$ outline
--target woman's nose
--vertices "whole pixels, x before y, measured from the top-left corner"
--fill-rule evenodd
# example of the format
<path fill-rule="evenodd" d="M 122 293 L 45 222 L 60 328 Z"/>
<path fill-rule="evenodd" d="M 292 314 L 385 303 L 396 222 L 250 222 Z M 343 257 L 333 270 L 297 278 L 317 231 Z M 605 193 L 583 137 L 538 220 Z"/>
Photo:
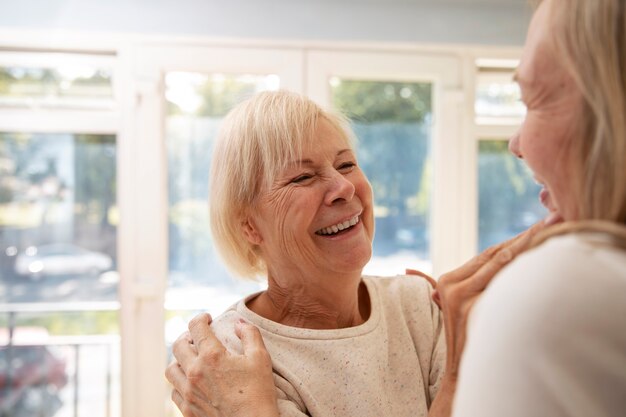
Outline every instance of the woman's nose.
<path fill-rule="evenodd" d="M 326 194 L 325 203 L 329 205 L 333 204 L 339 201 L 350 201 L 353 197 L 355 193 L 355 185 L 344 175 L 338 172 L 335 172 L 330 179 L 329 184 L 329 188 Z"/>
<path fill-rule="evenodd" d="M 519 145 L 520 132 L 518 130 L 509 140 L 508 147 L 510 152 L 522 160 L 522 156 Z"/>

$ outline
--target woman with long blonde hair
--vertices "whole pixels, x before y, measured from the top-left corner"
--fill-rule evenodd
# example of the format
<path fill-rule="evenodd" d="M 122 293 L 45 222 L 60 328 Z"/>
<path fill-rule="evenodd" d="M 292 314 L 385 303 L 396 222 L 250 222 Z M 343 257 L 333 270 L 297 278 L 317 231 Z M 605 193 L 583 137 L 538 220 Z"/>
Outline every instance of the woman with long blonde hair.
<path fill-rule="evenodd" d="M 626 2 L 622 0 L 544 0 L 539 5 L 532 20 L 523 56 L 516 75 L 528 112 L 519 133 L 510 141 L 510 150 L 525 161 L 543 187 L 541 200 L 562 223 L 546 229 L 526 252 L 499 273 L 476 304 L 469 325 L 467 342 L 461 364 L 453 415 L 458 416 L 623 416 L 626 411 L 626 215 Z M 444 281 L 441 296 L 461 285 Z"/>

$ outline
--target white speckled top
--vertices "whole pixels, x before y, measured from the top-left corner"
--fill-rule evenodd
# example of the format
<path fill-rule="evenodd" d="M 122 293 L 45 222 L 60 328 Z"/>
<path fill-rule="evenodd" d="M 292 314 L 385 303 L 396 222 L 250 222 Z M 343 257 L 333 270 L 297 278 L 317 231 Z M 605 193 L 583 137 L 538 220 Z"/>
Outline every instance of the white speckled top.
<path fill-rule="evenodd" d="M 461 366 L 453 410 L 457 417 L 516 417 L 539 416 L 562 417 L 626 417 L 626 251 L 612 245 L 609 235 L 589 233 L 571 233 L 550 238 L 541 245 L 520 255 L 496 276 L 474 307 L 468 325 L 467 341 Z"/>
<path fill-rule="evenodd" d="M 282 416 L 377 416 L 409 417 L 427 416 L 429 406 L 439 387 L 445 365 L 445 340 L 442 317 L 438 308 L 431 300 L 432 288 L 423 278 L 413 276 L 363 277 L 371 302 L 371 313 L 369 319 L 361 325 L 345 329 L 327 330 L 304 329 L 282 325 L 261 317 L 247 308 L 245 304 L 253 295 L 235 304 L 213 322 L 213 330 L 230 351 L 241 353 L 241 344 L 234 332 L 234 324 L 241 318 L 259 327 L 273 362 L 275 383 L 278 391 L 279 407 Z"/>

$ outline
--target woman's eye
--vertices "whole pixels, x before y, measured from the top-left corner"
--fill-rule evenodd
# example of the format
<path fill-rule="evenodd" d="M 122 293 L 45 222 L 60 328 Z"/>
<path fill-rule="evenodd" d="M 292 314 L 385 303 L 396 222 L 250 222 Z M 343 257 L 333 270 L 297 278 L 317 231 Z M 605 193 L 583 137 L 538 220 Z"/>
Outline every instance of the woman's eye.
<path fill-rule="evenodd" d="M 347 170 L 351 169 L 357 165 L 353 162 L 345 162 L 340 165 L 338 169 L 341 170 Z"/>
<path fill-rule="evenodd" d="M 307 174 L 303 174 L 303 175 L 298 176 L 291 180 L 293 181 L 290 182 L 295 183 L 299 183 L 307 180 L 313 177 L 312 176 L 312 175 Z"/>

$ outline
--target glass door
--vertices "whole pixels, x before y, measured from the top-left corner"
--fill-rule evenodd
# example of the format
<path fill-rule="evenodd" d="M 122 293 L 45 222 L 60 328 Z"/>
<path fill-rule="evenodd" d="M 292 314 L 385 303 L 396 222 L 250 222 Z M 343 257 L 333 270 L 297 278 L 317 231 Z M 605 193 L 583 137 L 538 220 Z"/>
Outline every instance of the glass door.
<path fill-rule="evenodd" d="M 190 47 L 171 48 L 142 48 L 140 63 L 136 77 L 143 91 L 141 110 L 143 123 L 160 126 L 160 130 L 142 134 L 139 140 L 150 153 L 144 156 L 159 174 L 158 181 L 146 197 L 162 209 L 152 210 L 141 222 L 147 226 L 151 223 L 157 241 L 165 243 L 155 248 L 159 256 L 151 256 L 155 266 L 142 283 L 154 288 L 160 296 L 148 301 L 152 304 L 151 311 L 163 318 L 161 329 L 150 335 L 156 344 L 165 339 L 166 350 L 160 360 L 160 379 L 145 382 L 164 394 L 160 407 L 167 409 L 167 416 L 178 415 L 167 391 L 154 385 L 161 384 L 164 369 L 171 356 L 171 344 L 186 329 L 189 319 L 202 310 L 217 315 L 241 297 L 262 288 L 260 284 L 237 281 L 229 275 L 218 258 L 212 244 L 208 221 L 208 182 L 213 143 L 223 117 L 239 102 L 259 91 L 282 89 L 302 91 L 303 53 L 299 51 L 246 48 Z M 154 399 L 154 389 L 142 392 Z"/>
<path fill-rule="evenodd" d="M 475 68 L 476 73 L 475 96 L 475 131 L 477 142 L 478 198 L 478 227 L 477 246 L 479 251 L 510 238 L 526 229 L 546 216 L 547 212 L 537 197 L 541 188 L 534 180 L 528 166 L 508 151 L 508 141 L 517 131 L 525 116 L 526 110 L 522 102 L 519 86 L 513 81 L 513 74 L 519 62 L 515 59 L 483 59 L 476 59 Z"/>
<path fill-rule="evenodd" d="M 120 215 L 117 202 L 117 98 L 115 92 L 115 56 L 62 53 L 5 52 L 0 56 L 0 415 L 19 416 L 75 416 L 84 415 L 107 417 L 120 416 L 120 342 L 118 289 L 119 285 L 117 246 Z"/>
<path fill-rule="evenodd" d="M 461 84 L 458 58 L 451 56 L 431 56 L 413 53 L 392 53 L 313 51 L 308 58 L 308 94 L 322 104 L 339 109 L 351 119 L 358 141 L 357 147 L 359 162 L 372 184 L 374 193 L 376 229 L 373 257 L 364 272 L 376 275 L 403 273 L 405 268 L 416 268 L 428 273 L 441 272 L 461 256 L 457 232 L 449 228 L 449 223 L 460 221 L 458 213 L 448 208 L 448 204 L 460 205 L 461 196 L 453 194 L 456 187 L 454 170 L 442 171 L 441 166 L 453 166 L 454 156 L 447 150 L 462 143 L 460 123 L 462 108 L 458 99 Z"/>

